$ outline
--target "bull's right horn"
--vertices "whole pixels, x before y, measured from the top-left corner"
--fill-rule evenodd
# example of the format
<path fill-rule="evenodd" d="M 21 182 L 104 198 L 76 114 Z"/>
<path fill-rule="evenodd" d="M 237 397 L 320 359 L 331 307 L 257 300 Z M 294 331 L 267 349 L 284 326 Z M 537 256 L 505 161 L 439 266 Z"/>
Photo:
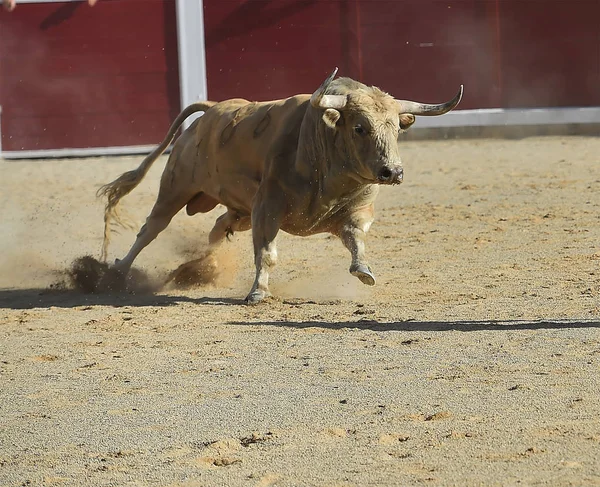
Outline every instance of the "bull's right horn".
<path fill-rule="evenodd" d="M 347 102 L 347 97 L 344 95 L 326 95 L 325 93 L 329 85 L 337 73 L 338 69 L 337 66 L 330 75 L 312 95 L 310 101 L 312 106 L 316 108 L 325 108 L 323 109 L 331 108 L 340 109 L 344 108 Z"/>
<path fill-rule="evenodd" d="M 427 104 L 405 100 L 396 100 L 399 106 L 399 113 L 406 113 L 415 115 L 430 116 L 435 116 L 444 114 L 455 108 L 461 100 L 463 92 L 463 85 L 461 85 L 459 91 L 453 99 L 443 104 Z"/>

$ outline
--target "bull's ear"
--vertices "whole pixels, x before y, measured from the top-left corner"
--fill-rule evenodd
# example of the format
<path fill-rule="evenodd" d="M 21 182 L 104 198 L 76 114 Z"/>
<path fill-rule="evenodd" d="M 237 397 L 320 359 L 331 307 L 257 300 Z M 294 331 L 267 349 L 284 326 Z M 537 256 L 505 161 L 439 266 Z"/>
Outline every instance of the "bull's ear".
<path fill-rule="evenodd" d="M 329 108 L 325 110 L 323 115 L 323 119 L 326 125 L 331 128 L 336 128 L 337 123 L 340 119 L 341 115 L 339 111 L 335 109 Z"/>
<path fill-rule="evenodd" d="M 415 121 L 416 120 L 414 114 L 404 113 L 400 114 L 399 118 L 400 126 L 401 130 L 407 130 Z"/>

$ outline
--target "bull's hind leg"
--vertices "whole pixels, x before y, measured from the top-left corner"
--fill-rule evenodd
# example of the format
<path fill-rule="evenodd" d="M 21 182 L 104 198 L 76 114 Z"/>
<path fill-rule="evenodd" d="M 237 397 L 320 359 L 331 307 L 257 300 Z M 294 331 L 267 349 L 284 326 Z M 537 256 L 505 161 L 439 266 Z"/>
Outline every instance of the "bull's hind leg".
<path fill-rule="evenodd" d="M 234 210 L 228 208 L 228 211 L 217 219 L 216 223 L 209 236 L 209 247 L 202 257 L 185 263 L 180 266 L 168 276 L 165 284 L 172 281 L 181 286 L 212 283 L 218 275 L 219 264 L 215 252 L 222 242 L 236 231 L 241 231 L 248 230 L 251 226 L 250 217 L 241 215 Z M 188 205 L 188 214 L 192 213 L 190 211 L 190 202 Z"/>
<path fill-rule="evenodd" d="M 218 246 L 226 238 L 228 238 L 237 231 L 245 231 L 251 228 L 251 216 L 243 216 L 236 211 L 228 208 L 228 211 L 217 218 L 214 226 L 209 235 L 209 244 L 213 247 Z"/>
<path fill-rule="evenodd" d="M 113 268 L 117 270 L 123 274 L 127 274 L 135 259 L 143 249 L 153 241 L 169 224 L 174 216 L 183 208 L 190 198 L 190 194 L 180 193 L 177 195 L 170 194 L 161 188 L 157 200 L 149 216 L 137 235 L 136 241 L 124 258 L 115 262 Z"/>

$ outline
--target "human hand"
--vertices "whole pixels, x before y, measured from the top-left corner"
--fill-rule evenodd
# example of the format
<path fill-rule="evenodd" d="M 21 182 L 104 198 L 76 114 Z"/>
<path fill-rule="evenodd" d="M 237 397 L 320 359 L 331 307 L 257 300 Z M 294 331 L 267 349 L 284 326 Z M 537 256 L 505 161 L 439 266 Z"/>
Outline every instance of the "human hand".
<path fill-rule="evenodd" d="M 2 3 L 5 9 L 9 11 L 13 11 L 16 6 L 16 0 L 2 0 Z"/>

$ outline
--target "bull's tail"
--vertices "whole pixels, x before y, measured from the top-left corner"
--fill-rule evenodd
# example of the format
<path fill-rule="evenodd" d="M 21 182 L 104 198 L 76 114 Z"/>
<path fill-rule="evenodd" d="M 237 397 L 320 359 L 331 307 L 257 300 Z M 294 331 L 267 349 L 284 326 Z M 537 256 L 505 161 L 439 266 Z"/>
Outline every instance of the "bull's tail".
<path fill-rule="evenodd" d="M 101 256 L 101 260 L 105 261 L 107 257 L 108 247 L 110 240 L 111 224 L 113 221 L 118 224 L 123 225 L 118 213 L 118 205 L 121 199 L 132 191 L 140 183 L 156 160 L 166 149 L 173 140 L 177 131 L 183 122 L 191 115 L 197 112 L 206 111 L 217 103 L 215 102 L 206 101 L 194 103 L 185 108 L 178 116 L 172 124 L 166 136 L 159 146 L 147 156 L 144 159 L 137 169 L 126 172 L 112 182 L 102 186 L 97 192 L 97 197 L 107 197 L 104 215 L 104 235 Z"/>

